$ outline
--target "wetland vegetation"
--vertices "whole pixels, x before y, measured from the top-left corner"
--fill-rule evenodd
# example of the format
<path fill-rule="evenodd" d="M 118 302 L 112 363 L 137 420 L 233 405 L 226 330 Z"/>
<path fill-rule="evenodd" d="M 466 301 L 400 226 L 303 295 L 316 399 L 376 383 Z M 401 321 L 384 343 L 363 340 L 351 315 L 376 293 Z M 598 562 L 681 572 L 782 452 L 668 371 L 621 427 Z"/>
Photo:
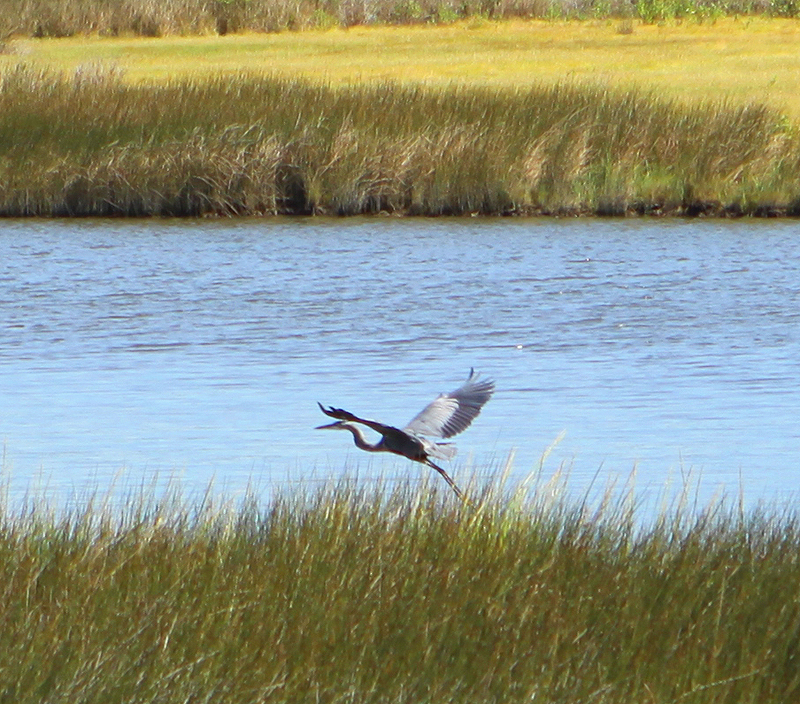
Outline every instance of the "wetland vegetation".
<path fill-rule="evenodd" d="M 797 17 L 800 13 L 800 4 L 795 0 L 424 0 L 174 0 L 158 2 L 154 0 L 6 0 L 0 23 L 0 38 L 14 34 L 42 37 L 60 37 L 91 33 L 113 36 L 128 33 L 143 36 L 162 36 L 167 34 L 226 33 L 246 31 L 276 31 L 383 24 L 435 23 L 445 24 L 464 19 L 577 19 L 618 18 L 656 22 L 671 19 L 710 21 L 726 16 L 758 14 L 783 17 Z"/>
<path fill-rule="evenodd" d="M 406 85 L 393 82 L 334 85 L 318 81 L 246 74 L 130 84 L 111 69 L 88 65 L 66 74 L 20 64 L 3 71 L 0 80 L 0 214 L 5 216 L 172 215 L 304 213 L 491 214 L 686 214 L 771 215 L 800 213 L 800 153 L 795 125 L 766 105 L 713 101 L 688 106 L 644 91 L 571 84 L 522 88 Z"/>
<path fill-rule="evenodd" d="M 654 520 L 642 520 L 632 499 L 571 502 L 560 485 L 474 490 L 472 507 L 455 502 L 445 489 L 405 484 L 368 487 L 344 480 L 338 485 L 274 495 L 266 504 L 134 494 L 120 505 L 95 498 L 62 512 L 35 498 L 20 508 L 0 507 L 0 701 L 27 702 L 511 702 L 787 702 L 800 691 L 800 522 L 793 511 L 766 507 L 749 512 L 724 501 L 700 509 L 688 501 L 666 506 Z M 132 82 L 112 66 L 87 63 L 64 71 L 38 66 L 7 50 L 0 78 L 0 216 L 335 214 L 564 214 L 799 215 L 800 156 L 797 124 L 764 102 L 711 99 L 688 103 L 646 90 L 562 81 L 551 85 L 408 85 L 393 80 L 337 82 L 246 72 Z M 708 20 L 740 12 L 795 17 L 798 8 L 787 0 L 742 4 L 731 2 L 552 3 L 540 0 L 500 3 L 200 1 L 10 0 L 0 21 L 0 42 L 18 36 L 222 34 L 382 23 L 449 23 L 458 19 L 609 17 L 653 23 L 665 18 Z"/>
<path fill-rule="evenodd" d="M 800 619 L 800 524 L 795 513 L 762 509 L 746 513 L 734 503 L 695 508 L 689 496 L 665 508 L 653 521 L 641 521 L 630 495 L 580 502 L 567 500 L 559 477 L 536 488 L 471 487 L 475 507 L 459 503 L 439 484 L 362 485 L 343 479 L 338 485 L 278 494 L 264 505 L 248 499 L 236 504 L 134 493 L 118 507 L 92 498 L 67 510 L 48 510 L 41 500 L 0 514 L 0 699 L 18 704 L 49 702 L 335 702 L 603 702 L 782 703 L 796 699 L 800 685 L 798 638 Z"/>
<path fill-rule="evenodd" d="M 473 19 L 431 28 L 429 20 L 448 16 L 446 3 L 416 8 L 420 23 L 403 27 L 385 24 L 412 22 L 380 2 L 302 5 L 250 0 L 154 3 L 142 1 L 69 0 L 45 4 L 13 1 L 5 17 L 6 53 L 0 56 L 0 216 L 351 214 L 384 212 L 393 214 L 794 215 L 800 213 L 799 101 L 793 86 L 797 68 L 785 58 L 797 47 L 795 20 L 763 19 L 768 15 L 792 16 L 788 5 L 715 3 L 660 5 L 660 14 L 703 21 L 666 27 L 646 23 L 643 3 L 602 5 L 515 3 L 452 6 L 452 17 Z M 591 16 L 607 18 L 597 22 L 488 22 L 488 18 Z M 248 34 L 254 30 L 364 25 L 370 29 Z M 218 37 L 220 13 L 237 14 L 227 27 L 244 35 Z M 265 21 L 266 13 L 292 10 L 304 15 L 302 20 Z M 633 10 L 638 25 L 609 24 L 611 18 L 631 19 Z M 761 18 L 732 19 L 737 12 L 761 12 Z M 356 6 L 370 15 L 359 19 L 347 14 Z"/>

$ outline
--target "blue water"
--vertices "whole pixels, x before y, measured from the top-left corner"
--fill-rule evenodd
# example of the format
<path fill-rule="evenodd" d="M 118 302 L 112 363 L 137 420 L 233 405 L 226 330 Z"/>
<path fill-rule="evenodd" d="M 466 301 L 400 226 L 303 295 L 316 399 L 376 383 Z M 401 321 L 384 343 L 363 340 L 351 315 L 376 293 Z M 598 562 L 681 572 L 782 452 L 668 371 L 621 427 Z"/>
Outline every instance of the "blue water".
<path fill-rule="evenodd" d="M 409 219 L 5 221 L 0 222 L 0 437 L 4 447 L 3 472 L 12 499 L 31 491 L 58 496 L 173 479 L 194 492 L 214 483 L 215 491 L 235 495 L 254 481 L 263 492 L 316 483 L 348 473 L 367 483 L 379 477 L 422 479 L 428 470 L 395 457 L 360 453 L 346 434 L 312 430 L 324 420 L 316 401 L 402 426 L 439 392 L 455 389 L 474 367 L 497 382 L 497 392 L 473 427 L 456 439 L 461 452 L 448 469 L 463 481 L 500 471 L 513 452 L 512 480 L 520 480 L 542 464 L 542 477 L 564 471 L 571 491 L 634 480 L 637 490 L 652 496 L 691 477 L 701 503 L 723 493 L 754 503 L 796 502 L 800 451 L 800 224 L 789 221 Z"/>

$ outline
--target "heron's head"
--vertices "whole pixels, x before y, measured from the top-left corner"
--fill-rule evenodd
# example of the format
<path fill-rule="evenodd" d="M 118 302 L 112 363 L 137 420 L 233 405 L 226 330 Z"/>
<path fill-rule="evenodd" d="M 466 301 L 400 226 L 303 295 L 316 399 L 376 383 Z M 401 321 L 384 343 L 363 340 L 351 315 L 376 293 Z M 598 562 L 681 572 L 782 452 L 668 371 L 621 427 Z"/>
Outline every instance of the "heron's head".
<path fill-rule="evenodd" d="M 336 421 L 336 422 L 319 426 L 314 429 L 347 429 L 348 425 L 346 421 Z"/>

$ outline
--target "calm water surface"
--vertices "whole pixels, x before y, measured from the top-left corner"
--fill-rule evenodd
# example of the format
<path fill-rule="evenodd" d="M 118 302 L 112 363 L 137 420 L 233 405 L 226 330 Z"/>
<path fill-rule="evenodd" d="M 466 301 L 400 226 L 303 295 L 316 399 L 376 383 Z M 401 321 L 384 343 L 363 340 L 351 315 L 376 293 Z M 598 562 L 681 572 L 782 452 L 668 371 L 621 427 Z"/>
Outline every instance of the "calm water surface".
<path fill-rule="evenodd" d="M 382 475 L 424 477 L 425 469 L 399 459 L 360 453 L 346 434 L 313 431 L 323 420 L 317 400 L 401 426 L 438 393 L 456 387 L 473 367 L 496 379 L 498 392 L 474 426 L 458 439 L 461 452 L 450 468 L 458 478 L 498 471 L 513 450 L 515 478 L 526 476 L 561 432 L 566 433 L 544 463 L 545 476 L 565 467 L 576 495 L 592 483 L 624 482 L 635 468 L 637 488 L 655 494 L 689 474 L 701 482 L 700 498 L 743 492 L 746 502 L 796 502 L 800 449 L 800 227 L 795 222 L 639 221 L 312 219 L 220 221 L 0 221 L 0 437 L 4 445 L 3 470 L 13 498 L 29 490 L 66 494 L 173 478 L 200 492 L 213 479 L 219 491 L 238 493 L 253 479 L 266 491 L 298 482 L 310 484 L 350 471 L 366 482 Z"/>

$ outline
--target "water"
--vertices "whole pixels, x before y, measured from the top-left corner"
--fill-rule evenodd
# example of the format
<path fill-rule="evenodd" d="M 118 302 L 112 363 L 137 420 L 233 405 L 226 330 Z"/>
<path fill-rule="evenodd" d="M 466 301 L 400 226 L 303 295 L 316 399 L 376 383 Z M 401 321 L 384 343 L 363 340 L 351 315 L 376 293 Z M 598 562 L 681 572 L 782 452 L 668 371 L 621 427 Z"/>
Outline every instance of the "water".
<path fill-rule="evenodd" d="M 748 502 L 795 502 L 800 454 L 800 236 L 795 222 L 608 220 L 424 219 L 266 220 L 219 221 L 0 221 L 0 438 L 4 444 L 4 471 L 12 498 L 30 490 L 60 495 L 171 479 L 200 492 L 212 481 L 223 494 L 240 492 L 253 480 L 265 491 L 299 482 L 309 485 L 348 471 L 366 483 L 381 475 L 423 477 L 426 469 L 394 457 L 360 453 L 346 434 L 312 430 L 323 421 L 317 400 L 401 426 L 438 393 L 456 388 L 473 366 L 496 380 L 498 391 L 474 426 L 457 439 L 461 452 L 450 468 L 457 477 L 496 472 L 514 451 L 514 479 L 529 474 L 561 433 L 565 433 L 544 462 L 545 477 L 564 467 L 572 491 L 626 481 L 634 470 L 637 489 L 653 495 L 689 475 L 699 482 L 701 502 L 723 491 Z"/>

